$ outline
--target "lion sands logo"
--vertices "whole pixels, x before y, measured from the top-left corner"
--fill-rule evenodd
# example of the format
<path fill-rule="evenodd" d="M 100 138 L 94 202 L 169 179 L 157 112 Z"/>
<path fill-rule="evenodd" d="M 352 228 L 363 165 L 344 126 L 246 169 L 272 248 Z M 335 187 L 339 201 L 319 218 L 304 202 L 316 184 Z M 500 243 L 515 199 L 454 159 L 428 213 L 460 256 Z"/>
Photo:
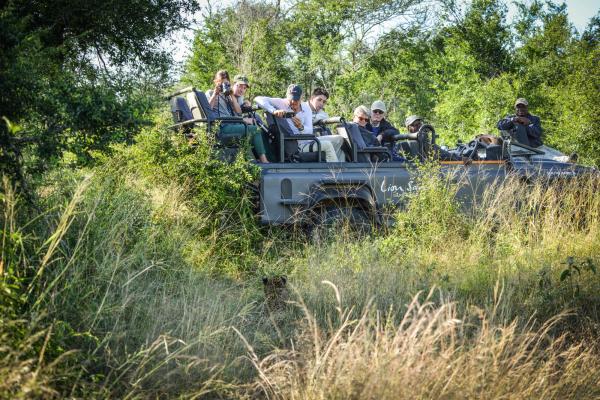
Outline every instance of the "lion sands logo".
<path fill-rule="evenodd" d="M 396 196 L 413 192 L 416 192 L 418 189 L 418 185 L 411 180 L 404 186 L 391 184 L 387 184 L 386 179 L 384 179 L 381 184 L 380 189 L 382 193 L 389 193 L 393 196 Z"/>

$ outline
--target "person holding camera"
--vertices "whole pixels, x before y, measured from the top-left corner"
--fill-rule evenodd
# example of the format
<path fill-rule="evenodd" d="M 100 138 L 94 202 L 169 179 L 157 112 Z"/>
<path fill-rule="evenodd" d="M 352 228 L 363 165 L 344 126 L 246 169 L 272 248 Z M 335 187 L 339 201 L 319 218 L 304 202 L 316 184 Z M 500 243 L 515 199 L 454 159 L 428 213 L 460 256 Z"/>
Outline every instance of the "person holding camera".
<path fill-rule="evenodd" d="M 217 117 L 238 117 L 242 115 L 241 105 L 239 100 L 234 93 L 230 80 L 228 72 L 224 70 L 221 70 L 216 73 L 213 81 L 215 85 L 214 88 L 206 92 L 210 107 Z M 246 126 L 242 123 L 230 122 L 222 122 L 220 128 L 220 135 L 227 136 L 241 136 L 246 132 L 254 150 L 260 162 L 265 163 L 269 162 L 266 154 L 266 150 L 261 132 L 251 119 L 244 119 Z M 241 101 L 243 105 L 243 92 Z"/>
<path fill-rule="evenodd" d="M 262 96 L 257 96 L 254 100 L 262 109 L 276 117 L 281 118 L 285 118 L 293 134 L 313 134 L 312 112 L 308 102 L 301 102 L 303 92 L 301 86 L 296 84 L 290 84 L 286 92 L 286 98 L 273 98 Z M 325 152 L 326 162 L 338 162 L 339 160 L 336 151 L 331 142 L 318 139 L 321 144 L 321 151 Z M 299 149 L 303 152 L 311 152 L 316 150 L 311 145 L 315 142 L 306 140 L 299 143 Z"/>
<path fill-rule="evenodd" d="M 241 115 L 241 108 L 233 93 L 232 87 L 230 80 L 229 73 L 225 70 L 221 70 L 216 73 L 213 81 L 214 83 L 214 88 L 207 91 L 206 93 L 211 108 L 215 113 L 217 117 L 229 117 Z"/>

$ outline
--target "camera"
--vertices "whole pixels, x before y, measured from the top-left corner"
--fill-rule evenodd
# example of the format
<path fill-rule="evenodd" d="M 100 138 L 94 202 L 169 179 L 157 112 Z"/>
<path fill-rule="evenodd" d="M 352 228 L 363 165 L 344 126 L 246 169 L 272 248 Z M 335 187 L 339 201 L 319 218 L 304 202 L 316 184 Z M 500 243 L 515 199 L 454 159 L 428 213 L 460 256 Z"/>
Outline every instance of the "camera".
<path fill-rule="evenodd" d="M 243 104 L 242 106 L 241 104 L 241 109 L 242 113 L 250 113 L 257 110 L 256 109 L 250 105 Z"/>
<path fill-rule="evenodd" d="M 286 112 L 283 118 L 292 118 L 296 116 L 296 113 L 294 112 Z"/>
<path fill-rule="evenodd" d="M 223 94 L 226 95 L 226 96 L 231 94 L 232 92 L 231 86 L 230 82 L 225 81 L 227 82 L 221 82 L 221 89 Z"/>

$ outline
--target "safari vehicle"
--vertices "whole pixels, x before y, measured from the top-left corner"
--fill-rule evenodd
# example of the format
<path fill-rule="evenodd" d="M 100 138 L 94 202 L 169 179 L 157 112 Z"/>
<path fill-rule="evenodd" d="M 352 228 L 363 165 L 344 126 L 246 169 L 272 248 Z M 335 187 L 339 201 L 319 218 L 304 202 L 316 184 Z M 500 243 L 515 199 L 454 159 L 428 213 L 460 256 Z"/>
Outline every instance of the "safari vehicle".
<path fill-rule="evenodd" d="M 265 113 L 267 124 L 259 124 L 273 134 L 278 160 L 267 164 L 258 164 L 261 170 L 260 181 L 255 188 L 258 213 L 261 223 L 274 225 L 293 224 L 300 222 L 320 223 L 343 215 L 357 221 L 387 222 L 383 211 L 389 207 L 402 207 L 408 194 L 419 189 L 415 179 L 418 173 L 417 164 L 427 159 L 437 159 L 441 166 L 441 172 L 461 182 L 458 197 L 467 207 L 493 183 L 510 175 L 516 175 L 527 181 L 543 177 L 548 179 L 571 178 L 591 170 L 575 164 L 558 162 L 543 157 L 543 152 L 511 140 L 509 136 L 492 145 L 475 139 L 455 160 L 440 157 L 439 148 L 435 146 L 436 133 L 431 125 L 423 125 L 417 134 L 396 135 L 398 146 L 406 156 L 406 161 L 393 161 L 389 147 L 366 147 L 361 144 L 357 126 L 338 117 L 318 122 L 315 132 L 343 135 L 347 146 L 346 162 L 327 163 L 314 134 L 293 135 L 285 119 Z M 202 131 L 217 137 L 217 152 L 226 160 L 239 151 L 239 142 L 221 140 L 216 125 L 229 122 L 244 123 L 241 117 L 217 118 L 210 110 L 205 94 L 189 87 L 170 95 L 171 109 L 175 123 L 172 127 L 187 135 Z M 314 153 L 299 153 L 298 140 L 315 141 L 317 145 Z M 257 113 L 255 108 L 246 112 Z"/>

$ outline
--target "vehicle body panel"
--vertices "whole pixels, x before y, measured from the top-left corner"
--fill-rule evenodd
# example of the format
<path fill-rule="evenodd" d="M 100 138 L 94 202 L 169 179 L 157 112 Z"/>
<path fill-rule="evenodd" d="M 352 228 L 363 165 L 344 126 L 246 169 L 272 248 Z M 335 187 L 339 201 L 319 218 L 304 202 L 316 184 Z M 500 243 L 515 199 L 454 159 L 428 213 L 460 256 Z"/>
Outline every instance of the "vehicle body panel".
<path fill-rule="evenodd" d="M 261 169 L 260 190 L 260 221 L 264 224 L 292 224 L 306 220 L 307 212 L 324 205 L 332 204 L 357 206 L 367 210 L 379 218 L 386 207 L 403 207 L 406 203 L 407 195 L 419 190 L 416 178 L 419 170 L 416 164 L 408 162 L 386 162 L 381 164 L 359 163 L 276 163 L 259 165 Z M 457 199 L 465 209 L 469 209 L 489 190 L 495 188 L 510 175 L 515 175 L 524 180 L 571 178 L 593 170 L 578 165 L 547 160 L 531 160 L 525 157 L 521 157 L 511 160 L 495 161 L 457 162 L 440 162 L 440 179 L 446 179 L 452 183 L 458 184 Z"/>

